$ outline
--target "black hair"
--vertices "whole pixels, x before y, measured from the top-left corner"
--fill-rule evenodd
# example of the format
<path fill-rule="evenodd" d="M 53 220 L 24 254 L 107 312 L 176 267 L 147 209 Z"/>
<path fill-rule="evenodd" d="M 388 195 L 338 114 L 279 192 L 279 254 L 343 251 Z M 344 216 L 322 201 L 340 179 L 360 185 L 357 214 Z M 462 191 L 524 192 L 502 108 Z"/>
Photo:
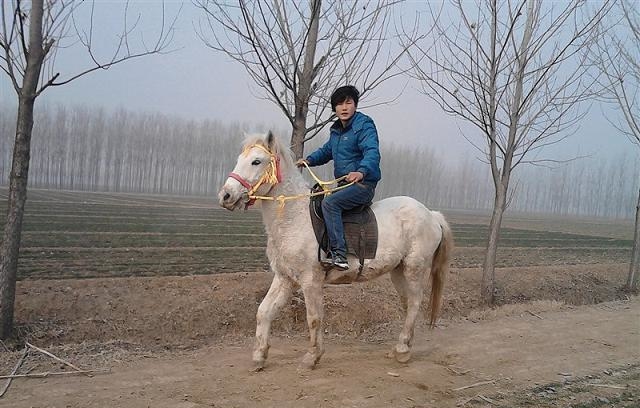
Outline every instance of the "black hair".
<path fill-rule="evenodd" d="M 333 92 L 330 99 L 332 110 L 334 112 L 337 105 L 343 102 L 349 98 L 353 99 L 353 100 L 357 108 L 360 94 L 356 87 L 351 85 L 347 85 L 338 88 Z"/>

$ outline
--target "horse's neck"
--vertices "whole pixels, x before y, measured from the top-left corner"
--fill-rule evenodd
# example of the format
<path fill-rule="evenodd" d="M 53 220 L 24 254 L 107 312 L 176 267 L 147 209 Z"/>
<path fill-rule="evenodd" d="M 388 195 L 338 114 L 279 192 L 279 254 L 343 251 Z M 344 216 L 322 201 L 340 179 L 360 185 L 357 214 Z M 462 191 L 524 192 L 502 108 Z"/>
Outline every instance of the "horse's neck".
<path fill-rule="evenodd" d="M 282 196 L 285 197 L 301 197 L 286 200 L 283 207 L 278 200 L 265 200 L 261 202 L 263 221 L 268 234 L 287 228 L 299 228 L 304 225 L 304 221 L 308 216 L 308 205 L 309 201 L 306 196 L 308 192 L 308 188 L 301 174 L 296 170 L 292 170 L 289 174 L 284 176 L 284 180 L 272 188 L 268 195 L 274 197 Z"/>

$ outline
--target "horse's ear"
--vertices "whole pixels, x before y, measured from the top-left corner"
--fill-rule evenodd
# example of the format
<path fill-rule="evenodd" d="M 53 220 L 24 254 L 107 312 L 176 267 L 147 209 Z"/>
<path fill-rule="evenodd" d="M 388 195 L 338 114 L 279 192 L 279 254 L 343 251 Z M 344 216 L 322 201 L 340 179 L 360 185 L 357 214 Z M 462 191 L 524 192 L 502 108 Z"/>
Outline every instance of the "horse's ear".
<path fill-rule="evenodd" d="M 267 140 L 267 146 L 270 151 L 275 151 L 275 146 L 276 142 L 275 137 L 272 131 L 270 130 L 268 131 L 266 142 Z"/>

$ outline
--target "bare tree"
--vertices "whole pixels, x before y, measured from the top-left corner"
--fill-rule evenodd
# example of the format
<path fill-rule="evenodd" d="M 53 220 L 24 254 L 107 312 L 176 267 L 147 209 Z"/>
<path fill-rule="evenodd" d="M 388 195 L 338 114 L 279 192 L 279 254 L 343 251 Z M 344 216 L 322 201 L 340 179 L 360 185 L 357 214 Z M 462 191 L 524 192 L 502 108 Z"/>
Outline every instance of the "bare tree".
<path fill-rule="evenodd" d="M 9 184 L 7 215 L 0 252 L 0 338 L 6 338 L 11 334 L 13 323 L 17 268 L 24 210 L 26 201 L 35 101 L 47 88 L 66 84 L 93 71 L 104 69 L 131 59 L 161 52 L 167 48 L 173 36 L 173 23 L 165 24 L 163 7 L 161 27 L 150 47 L 144 47 L 144 40 L 139 48 L 129 41 L 131 33 L 136 29 L 140 19 L 128 24 L 125 11 L 124 24 L 119 41 L 110 59 L 102 62 L 96 54 L 93 42 L 94 1 L 89 4 L 90 8 L 88 29 L 83 30 L 74 18 L 83 1 L 35 0 L 29 2 L 14 0 L 0 3 L 0 69 L 9 77 L 18 98 L 17 122 Z M 84 46 L 93 63 L 85 69 L 68 74 L 56 73 L 55 58 L 57 52 L 71 36 Z"/>
<path fill-rule="evenodd" d="M 509 188 L 512 171 L 520 164 L 531 163 L 543 164 L 552 160 L 541 158 L 545 147 L 559 142 L 575 131 L 575 126 L 583 114 L 577 109 L 590 94 L 590 85 L 580 51 L 592 41 L 593 30 L 610 7 L 608 2 L 603 2 L 595 12 L 587 13 L 586 2 L 576 0 L 560 3 L 535 0 L 520 0 L 509 2 L 494 0 L 478 0 L 474 2 L 455 0 L 451 4 L 429 13 L 434 32 L 410 52 L 413 65 L 412 75 L 422 86 L 423 93 L 437 103 L 448 113 L 471 123 L 478 132 L 464 137 L 481 151 L 490 167 L 495 193 L 483 270 L 482 299 L 487 304 L 493 304 L 495 285 L 495 262 L 502 218 L 509 201 Z M 406 37 L 413 38 L 418 26 L 414 26 Z"/>
<path fill-rule="evenodd" d="M 363 96 L 388 79 L 400 73 L 395 69 L 406 48 L 391 51 L 387 30 L 391 20 L 391 10 L 399 1 L 395 0 L 361 1 L 311 0 L 307 3 L 294 0 L 280 0 L 269 3 L 258 0 L 238 0 L 237 5 L 225 0 L 194 0 L 206 15 L 206 20 L 200 24 L 198 33 L 207 46 L 226 55 L 242 65 L 260 91 L 261 97 L 275 103 L 287 118 L 292 127 L 291 146 L 297 158 L 302 156 L 305 142 L 316 135 L 334 116 L 326 117 L 329 95 L 337 86 L 347 84 L 357 85 Z"/>
<path fill-rule="evenodd" d="M 590 56 L 599 72 L 599 79 L 603 89 L 602 97 L 607 102 L 614 105 L 621 113 L 621 118 L 617 121 L 609 119 L 610 123 L 621 133 L 627 136 L 630 141 L 640 150 L 640 13 L 635 3 L 625 0 L 618 0 L 615 5 L 614 12 L 610 14 L 606 25 L 602 26 L 598 40 L 589 51 Z M 629 272 L 625 288 L 630 291 L 637 291 L 640 271 L 640 192 L 639 190 L 636 208 L 634 242 Z"/>

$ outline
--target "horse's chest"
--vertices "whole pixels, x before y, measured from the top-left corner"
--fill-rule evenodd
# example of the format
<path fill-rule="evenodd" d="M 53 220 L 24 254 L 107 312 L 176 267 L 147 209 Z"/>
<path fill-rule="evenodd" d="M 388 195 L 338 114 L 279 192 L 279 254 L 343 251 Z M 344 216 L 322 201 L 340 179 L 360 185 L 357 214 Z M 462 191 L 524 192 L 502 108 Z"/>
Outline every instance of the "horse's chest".
<path fill-rule="evenodd" d="M 309 264 L 309 250 L 310 246 L 300 241 L 293 241 L 288 243 L 282 242 L 268 242 L 267 247 L 267 256 L 272 267 L 282 272 L 289 271 L 299 270 L 301 266 Z M 306 239 L 302 241 L 309 241 Z"/>

